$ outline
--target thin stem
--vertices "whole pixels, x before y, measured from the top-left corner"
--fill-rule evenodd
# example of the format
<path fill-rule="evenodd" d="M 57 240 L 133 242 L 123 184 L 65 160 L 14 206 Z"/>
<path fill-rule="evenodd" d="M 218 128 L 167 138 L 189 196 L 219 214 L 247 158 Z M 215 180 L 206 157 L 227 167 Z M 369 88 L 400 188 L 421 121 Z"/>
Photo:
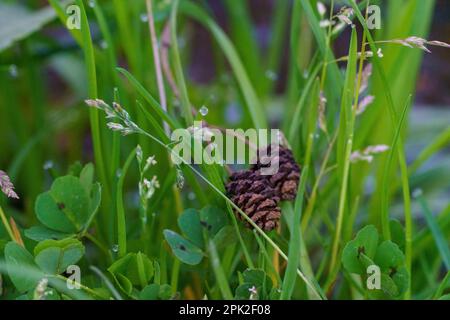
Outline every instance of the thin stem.
<path fill-rule="evenodd" d="M 73 280 L 69 280 L 69 279 L 61 275 L 56 275 L 55 278 L 66 282 L 71 281 L 73 285 L 78 287 L 78 286 L 83 290 L 92 295 L 97 297 L 98 298 L 102 299 L 106 299 L 108 298 L 98 293 L 92 289 L 80 283 Z"/>
<path fill-rule="evenodd" d="M 163 110 L 167 112 L 167 100 L 165 91 L 164 82 L 161 65 L 161 61 L 160 57 L 159 46 L 156 34 L 154 21 L 152 4 L 152 0 L 146 0 L 147 14 L 148 18 L 148 22 L 151 40 L 154 60 L 155 69 L 159 95 L 160 100 L 160 104 Z M 164 127 L 167 134 L 169 135 L 170 130 L 168 124 L 164 121 Z"/>
<path fill-rule="evenodd" d="M 16 241 L 15 237 L 14 236 L 13 232 L 9 224 L 5 214 L 3 210 L 0 205 L 0 217 L 5 228 L 8 234 L 12 240 L 12 241 Z"/>

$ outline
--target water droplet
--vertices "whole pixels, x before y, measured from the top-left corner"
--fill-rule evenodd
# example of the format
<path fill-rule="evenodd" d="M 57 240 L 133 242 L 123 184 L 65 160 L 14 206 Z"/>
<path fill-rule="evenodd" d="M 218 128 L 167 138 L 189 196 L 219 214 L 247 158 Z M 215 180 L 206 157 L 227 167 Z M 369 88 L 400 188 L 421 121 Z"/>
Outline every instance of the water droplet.
<path fill-rule="evenodd" d="M 111 249 L 114 253 L 117 253 L 119 250 L 119 245 L 115 244 L 114 244 Z"/>
<path fill-rule="evenodd" d="M 265 76 L 269 79 L 273 81 L 276 81 L 278 78 L 278 74 L 272 70 L 267 70 L 265 74 Z"/>
<path fill-rule="evenodd" d="M 192 201 L 196 199 L 196 196 L 194 192 L 190 192 L 188 195 L 188 199 Z"/>
<path fill-rule="evenodd" d="M 18 68 L 17 65 L 13 64 L 9 66 L 9 70 L 8 70 L 11 77 L 13 78 L 17 78 L 19 74 Z"/>
<path fill-rule="evenodd" d="M 182 189 L 184 187 L 185 179 L 185 178 L 182 171 L 183 170 L 177 169 L 177 171 L 176 184 L 177 188 Z"/>
<path fill-rule="evenodd" d="M 144 12 L 144 14 L 143 12 L 140 16 L 140 20 L 144 23 L 148 22 L 148 17 L 147 13 Z"/>
<path fill-rule="evenodd" d="M 306 80 L 309 76 L 309 74 L 308 70 L 304 70 L 303 75 L 303 76 Z"/>
<path fill-rule="evenodd" d="M 199 111 L 202 116 L 206 116 L 208 114 L 209 110 L 206 106 L 203 105 L 199 110 Z"/>
<path fill-rule="evenodd" d="M 412 194 L 413 198 L 418 198 L 422 196 L 423 194 L 423 190 L 419 188 L 417 189 L 415 189 Z"/>
<path fill-rule="evenodd" d="M 117 169 L 116 173 L 116 177 L 119 178 L 120 178 L 122 174 L 122 170 L 120 169 L 121 168 Z"/>
<path fill-rule="evenodd" d="M 44 171 L 45 170 L 49 170 L 53 168 L 54 166 L 54 165 L 53 161 L 49 160 L 45 162 L 43 166 Z"/>
<path fill-rule="evenodd" d="M 102 40 L 100 43 L 100 47 L 104 50 L 106 50 L 108 47 L 108 42 L 107 44 L 106 40 Z"/>
<path fill-rule="evenodd" d="M 95 0 L 89 0 L 88 5 L 90 6 L 88 7 L 94 8 L 96 4 Z"/>

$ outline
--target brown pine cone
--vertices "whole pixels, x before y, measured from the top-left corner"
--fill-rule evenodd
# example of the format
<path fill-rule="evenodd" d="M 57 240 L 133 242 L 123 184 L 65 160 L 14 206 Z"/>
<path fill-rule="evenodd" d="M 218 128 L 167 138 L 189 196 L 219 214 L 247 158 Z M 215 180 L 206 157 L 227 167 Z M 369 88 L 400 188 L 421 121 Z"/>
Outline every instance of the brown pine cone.
<path fill-rule="evenodd" d="M 232 201 L 254 221 L 256 225 L 260 228 L 266 231 L 270 231 L 274 229 L 278 226 L 279 220 L 281 216 L 281 209 L 277 206 L 277 202 L 274 200 L 257 193 L 245 193 L 232 197 Z M 237 216 L 243 221 L 243 216 L 239 215 Z"/>
<path fill-rule="evenodd" d="M 300 177 L 300 168 L 295 160 L 291 150 L 282 146 L 278 146 L 268 145 L 266 155 L 270 157 L 272 148 L 278 148 L 278 156 L 271 160 L 274 161 L 278 161 L 279 165 L 279 169 L 277 173 L 271 176 L 266 176 L 272 188 L 273 188 L 277 191 L 277 195 L 283 200 L 294 200 L 296 196 Z M 251 170 L 259 172 L 259 169 L 270 166 L 270 163 L 266 164 L 262 164 L 259 157 L 259 152 L 258 154 L 257 163 L 252 165 Z"/>
<path fill-rule="evenodd" d="M 271 187 L 267 179 L 269 176 L 260 175 L 258 171 L 244 170 L 233 173 L 230 177 L 229 182 L 226 186 L 227 193 L 235 204 L 243 211 L 262 229 L 266 231 L 270 231 L 277 227 L 279 219 L 281 215 L 281 211 L 277 204 L 280 199 L 277 195 L 277 191 Z M 235 212 L 239 219 L 243 221 L 243 217 L 237 212 Z M 246 226 L 251 226 L 247 222 Z"/>
<path fill-rule="evenodd" d="M 269 176 L 262 175 L 257 171 L 245 170 L 241 170 L 243 171 L 238 171 L 232 174 L 229 179 L 230 181 L 226 186 L 226 190 L 228 195 L 232 197 L 246 193 L 253 193 L 260 194 L 277 202 L 280 200 L 278 193 L 276 189 L 272 187 L 268 180 Z"/>
<path fill-rule="evenodd" d="M 271 166 L 270 161 L 259 161 L 259 152 L 256 164 L 252 165 L 250 169 L 236 172 L 231 175 L 226 186 L 227 194 L 236 205 L 243 211 L 262 229 L 269 232 L 278 226 L 281 215 L 281 211 L 278 204 L 281 199 L 286 200 L 293 200 L 296 196 L 300 175 L 300 168 L 296 163 L 293 155 L 291 151 L 285 147 L 268 145 L 266 156 L 271 157 L 272 148 L 279 148 L 278 152 L 278 156 L 270 160 L 279 162 L 279 169 L 277 173 L 273 175 L 262 175 L 259 169 Z M 234 213 L 242 220 L 244 218 L 237 212 Z M 263 162 L 269 162 L 264 165 Z"/>

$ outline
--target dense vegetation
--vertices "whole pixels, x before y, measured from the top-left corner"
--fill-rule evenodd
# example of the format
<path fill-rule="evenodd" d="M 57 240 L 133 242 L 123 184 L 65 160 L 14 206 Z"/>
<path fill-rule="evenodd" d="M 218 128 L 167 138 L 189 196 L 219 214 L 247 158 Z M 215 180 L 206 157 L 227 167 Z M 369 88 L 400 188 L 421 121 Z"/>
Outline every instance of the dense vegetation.
<path fill-rule="evenodd" d="M 428 110 L 422 111 L 425 116 L 413 122 L 415 89 L 420 65 L 431 47 L 449 47 L 445 43 L 427 40 L 435 3 L 431 0 L 359 1 L 273 0 L 268 39 L 264 47 L 257 39 L 248 1 L 224 0 L 219 2 L 227 18 L 226 29 L 218 22 L 210 2 L 189 0 L 133 1 L 114 0 L 30 1 L 3 1 L 0 5 L 0 129 L 0 185 L 3 192 L 0 196 L 0 299 L 449 299 L 450 238 L 449 159 L 450 128 L 448 115 L 433 118 Z M 281 128 L 285 147 L 291 149 L 302 172 L 294 201 L 280 201 L 281 217 L 279 227 L 271 231 L 261 230 L 228 196 L 224 185 L 238 166 L 173 164 L 169 152 L 174 146 L 169 133 L 178 128 L 191 128 L 196 120 L 212 128 Z M 207 49 L 212 75 L 208 81 L 195 81 L 191 75 L 194 61 Z M 382 23 L 381 30 L 368 30 L 365 10 L 371 3 L 381 6 Z M 80 10 L 80 29 L 67 27 L 77 10 L 67 10 L 70 3 Z M 380 289 L 368 287 L 377 284 L 371 266 L 379 266 Z M 345 56 L 338 56 L 334 44 L 345 44 Z M 197 36 L 200 32 L 209 34 L 199 42 Z"/>

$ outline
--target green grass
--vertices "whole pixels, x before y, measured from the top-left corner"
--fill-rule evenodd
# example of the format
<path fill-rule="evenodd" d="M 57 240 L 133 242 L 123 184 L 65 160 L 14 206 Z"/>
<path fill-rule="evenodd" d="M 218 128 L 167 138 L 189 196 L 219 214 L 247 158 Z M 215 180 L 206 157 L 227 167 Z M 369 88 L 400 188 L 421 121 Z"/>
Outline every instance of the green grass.
<path fill-rule="evenodd" d="M 378 31 L 369 30 L 364 18 L 366 6 L 372 1 L 346 1 L 356 14 L 351 18 L 358 28 L 347 27 L 335 34 L 332 27 L 322 27 L 315 0 L 275 1 L 269 14 L 266 48 L 258 42 L 251 2 L 222 0 L 222 13 L 227 19 L 227 29 L 222 27 L 207 1 L 134 1 L 126 4 L 121 0 L 72 1 L 81 8 L 81 30 L 65 30 L 65 3 L 50 0 L 48 5 L 56 11 L 54 22 L 34 29 L 0 54 L 0 128 L 0 168 L 9 174 L 21 199 L 15 201 L 0 194 L 0 299 L 33 299 L 38 280 L 46 275 L 58 298 L 85 299 L 232 299 L 236 298 L 281 299 L 438 299 L 448 294 L 450 225 L 448 150 L 450 143 L 448 120 L 437 125 L 426 108 L 421 123 L 429 125 L 419 131 L 411 120 L 416 111 L 415 97 L 417 80 L 422 61 L 430 56 L 421 50 L 379 41 L 417 36 L 427 38 L 436 1 L 382 2 L 383 28 Z M 234 166 L 174 164 L 169 154 L 174 146 L 169 136 L 174 130 L 191 126 L 197 119 L 214 128 L 282 128 L 286 141 L 302 170 L 295 203 L 281 202 L 280 227 L 269 232 L 263 230 L 227 196 L 225 186 Z M 378 231 L 376 248 L 385 248 L 384 255 L 394 255 L 398 272 L 405 270 L 408 282 L 397 296 L 390 292 L 373 292 L 365 289 L 366 272 L 356 273 L 358 263 L 378 263 L 383 259 L 368 251 L 375 235 L 356 233 L 370 224 Z M 36 244 L 54 249 L 64 245 L 63 238 L 70 238 L 79 254 L 63 257 L 82 268 L 81 289 L 77 294 L 63 287 L 64 275 L 44 273 L 53 260 L 37 258 Z M 67 175 L 77 176 L 81 185 L 68 186 L 65 195 L 51 192 L 62 216 L 50 217 L 35 203 L 38 195 L 49 190 L 56 178 Z M 207 44 L 214 72 L 206 84 L 194 81 L 196 54 L 206 49 L 193 46 L 199 28 L 211 38 Z M 367 92 L 376 98 L 361 116 L 356 109 L 366 93 L 361 92 L 365 64 L 374 64 Z M 373 155 L 372 162 L 354 161 L 355 153 L 377 145 L 389 145 L 387 152 Z M 101 109 L 85 107 L 84 99 L 102 99 L 110 109 L 116 101 L 115 118 L 106 119 Z M 154 176 L 160 183 L 143 206 L 137 186 L 145 178 L 150 184 Z M 123 136 L 106 128 L 107 121 L 129 126 L 132 120 L 134 133 Z M 197 209 L 201 222 L 189 220 L 188 229 L 178 222 L 190 209 Z M 323 17 L 333 16 L 342 1 L 324 1 L 329 11 Z M 178 234 L 178 248 L 164 237 L 164 229 Z M 101 204 L 97 215 L 95 183 L 101 183 Z M 355 257 L 350 255 L 354 237 L 363 251 Z M 29 272 L 7 269 L 10 261 L 24 265 Z M 432 138 L 418 148 L 413 144 L 418 135 Z M 145 172 L 141 169 L 150 155 L 157 160 Z M 91 161 L 96 166 L 92 178 L 83 167 Z M 231 107 L 238 109 L 239 117 L 233 121 L 228 116 Z M 345 57 L 338 56 L 334 48 L 345 44 Z M 204 207 L 212 207 L 213 218 L 202 216 Z M 68 219 L 83 228 L 74 230 L 63 218 Z M 203 117 L 198 111 L 204 104 L 210 111 Z M 137 150 L 142 150 L 143 163 L 136 161 Z M 17 66 L 19 74 L 11 76 L 11 65 Z M 368 50 L 375 53 L 371 58 L 361 59 Z M 327 100 L 323 110 L 318 109 L 322 97 Z M 29 0 L 30 9 L 42 2 Z M 440 111 L 442 120 L 450 114 Z M 393 241 L 388 249 L 383 241 Z M 375 54 L 382 48 L 384 57 Z"/>

